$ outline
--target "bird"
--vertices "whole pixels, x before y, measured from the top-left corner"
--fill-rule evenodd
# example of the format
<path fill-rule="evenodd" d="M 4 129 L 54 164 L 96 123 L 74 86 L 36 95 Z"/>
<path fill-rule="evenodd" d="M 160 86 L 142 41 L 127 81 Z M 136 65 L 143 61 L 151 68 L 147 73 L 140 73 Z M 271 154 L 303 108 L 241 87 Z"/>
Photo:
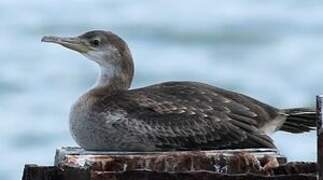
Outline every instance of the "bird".
<path fill-rule="evenodd" d="M 80 97 L 72 106 L 69 116 L 69 128 L 73 138 L 79 146 L 86 150 L 95 151 L 115 151 L 122 152 L 129 151 L 144 152 L 167 151 L 181 151 L 258 148 L 277 148 L 269 135 L 279 130 L 293 133 L 301 133 L 313 130 L 316 125 L 316 112 L 311 108 L 296 108 L 282 109 L 276 108 L 246 95 L 217 87 L 204 83 L 189 81 L 170 81 L 139 88 L 130 89 L 134 74 L 134 62 L 129 47 L 123 39 L 111 31 L 101 30 L 92 30 L 77 36 L 72 37 L 44 36 L 41 41 L 60 45 L 77 52 L 99 65 L 100 72 L 94 86 Z"/>

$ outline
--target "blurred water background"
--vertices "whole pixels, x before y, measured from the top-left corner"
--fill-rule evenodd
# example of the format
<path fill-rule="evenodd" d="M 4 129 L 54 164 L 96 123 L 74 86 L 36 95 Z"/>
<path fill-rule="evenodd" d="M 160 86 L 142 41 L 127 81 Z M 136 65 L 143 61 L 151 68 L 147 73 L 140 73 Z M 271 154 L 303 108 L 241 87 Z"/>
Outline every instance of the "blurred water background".
<path fill-rule="evenodd" d="M 314 96 L 323 92 L 322 78 L 323 74 L 323 1 L 307 0 L 274 0 L 270 1 L 248 0 L 229 1 L 225 0 L 207 0 L 203 1 L 179 0 L 138 1 L 84 0 L 57 1 L 53 0 L 31 0 L 27 1 L 9 0 L 0 0 L 0 119 L 0 180 L 15 180 L 21 178 L 24 163 L 53 164 L 55 148 L 66 145 L 75 145 L 68 132 L 68 115 L 71 104 L 95 82 L 98 67 L 80 55 L 58 46 L 40 43 L 41 36 L 50 34 L 67 36 L 76 35 L 92 29 L 107 29 L 117 33 L 128 42 L 135 60 L 136 72 L 133 87 L 138 87 L 169 80 L 187 80 L 200 81 L 241 92 L 278 107 L 298 107 L 314 105 Z M 277 133 L 273 137 L 281 152 L 291 160 L 315 160 L 315 132 L 298 135 L 291 135 L 287 133 Z"/>

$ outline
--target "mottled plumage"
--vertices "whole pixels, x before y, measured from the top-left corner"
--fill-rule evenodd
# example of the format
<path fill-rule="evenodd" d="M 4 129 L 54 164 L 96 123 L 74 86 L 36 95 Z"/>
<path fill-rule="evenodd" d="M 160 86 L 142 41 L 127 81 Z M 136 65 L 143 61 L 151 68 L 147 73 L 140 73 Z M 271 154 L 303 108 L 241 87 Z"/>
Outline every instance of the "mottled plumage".
<path fill-rule="evenodd" d="M 70 126 L 72 135 L 78 144 L 84 148 L 90 150 L 135 151 L 195 150 L 218 149 L 249 148 L 276 148 L 268 134 L 272 133 L 279 129 L 295 133 L 310 131 L 315 125 L 315 112 L 309 109 L 297 109 L 281 110 L 270 106 L 244 95 L 205 84 L 194 82 L 168 82 L 137 89 L 128 90 L 133 76 L 133 65 L 130 52 L 125 42 L 111 32 L 99 31 L 92 31 L 71 40 L 66 44 L 68 38 L 46 37 L 43 41 L 59 43 L 69 48 L 80 52 L 99 64 L 102 71 L 97 86 L 81 97 L 73 106 L 70 117 Z M 99 45 L 90 45 L 97 40 Z M 77 46 L 76 41 L 81 43 Z"/>

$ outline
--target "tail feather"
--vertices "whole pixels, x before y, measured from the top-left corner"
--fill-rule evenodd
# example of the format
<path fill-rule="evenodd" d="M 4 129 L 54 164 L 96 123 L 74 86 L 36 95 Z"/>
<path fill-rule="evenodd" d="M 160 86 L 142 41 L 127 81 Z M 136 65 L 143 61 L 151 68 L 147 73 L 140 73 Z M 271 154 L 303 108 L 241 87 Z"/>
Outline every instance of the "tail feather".
<path fill-rule="evenodd" d="M 284 112 L 283 113 L 287 114 L 287 118 L 285 122 L 280 129 L 280 130 L 289 132 L 294 133 L 299 133 L 308 132 L 315 129 L 316 125 L 317 116 L 316 115 L 316 111 L 312 109 L 302 108 L 294 108 L 292 109 L 287 109 L 281 110 Z"/>

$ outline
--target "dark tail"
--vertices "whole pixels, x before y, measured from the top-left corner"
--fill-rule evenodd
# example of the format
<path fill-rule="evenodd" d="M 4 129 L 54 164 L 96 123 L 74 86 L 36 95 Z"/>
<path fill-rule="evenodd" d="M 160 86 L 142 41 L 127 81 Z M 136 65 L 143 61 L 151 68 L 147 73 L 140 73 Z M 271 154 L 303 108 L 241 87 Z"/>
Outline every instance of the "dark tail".
<path fill-rule="evenodd" d="M 312 109 L 300 108 L 295 108 L 291 109 L 285 109 L 281 111 L 286 114 L 287 114 L 287 118 L 285 122 L 281 128 L 280 129 L 280 130 L 285 131 L 292 133 L 301 133 L 310 131 L 315 129 L 316 125 L 316 121 L 317 119 L 316 115 L 316 111 Z"/>

